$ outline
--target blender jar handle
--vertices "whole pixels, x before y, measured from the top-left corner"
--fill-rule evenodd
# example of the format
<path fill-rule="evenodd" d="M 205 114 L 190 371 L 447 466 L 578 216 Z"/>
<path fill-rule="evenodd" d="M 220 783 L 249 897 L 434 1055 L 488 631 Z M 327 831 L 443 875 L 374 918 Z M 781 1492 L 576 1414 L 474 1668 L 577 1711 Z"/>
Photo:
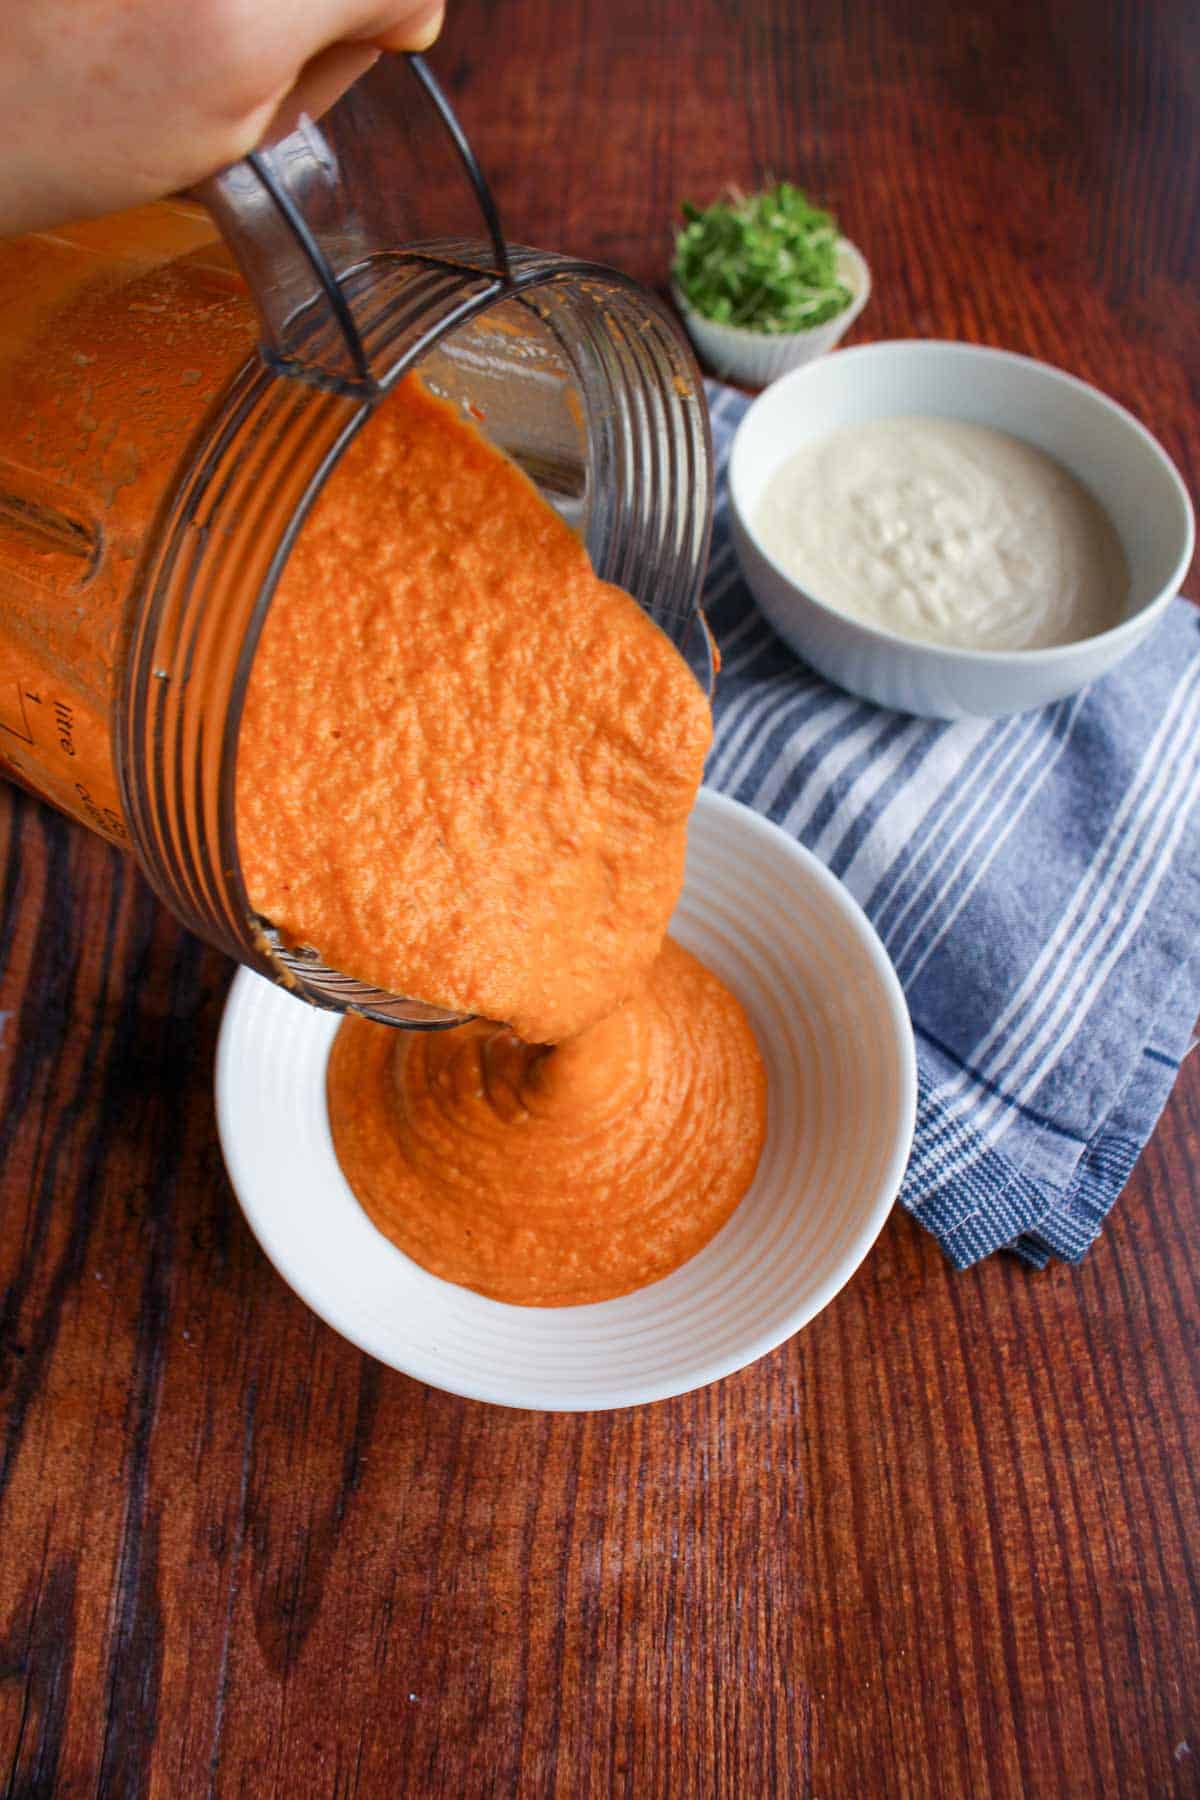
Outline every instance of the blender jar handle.
<path fill-rule="evenodd" d="M 378 387 L 342 277 L 376 251 L 397 249 L 396 244 L 370 244 L 342 184 L 336 152 L 315 123 L 305 117 L 296 131 L 277 144 L 256 151 L 203 182 L 193 191 L 212 213 L 247 282 L 261 318 L 264 355 L 284 372 L 298 374 L 363 397 L 371 397 Z M 508 250 L 495 202 L 478 162 L 449 103 L 423 57 L 412 53 L 405 60 L 436 112 L 466 170 L 493 246 L 497 277 L 505 287 L 514 284 Z M 330 222 L 321 229 L 312 221 L 323 216 Z"/>

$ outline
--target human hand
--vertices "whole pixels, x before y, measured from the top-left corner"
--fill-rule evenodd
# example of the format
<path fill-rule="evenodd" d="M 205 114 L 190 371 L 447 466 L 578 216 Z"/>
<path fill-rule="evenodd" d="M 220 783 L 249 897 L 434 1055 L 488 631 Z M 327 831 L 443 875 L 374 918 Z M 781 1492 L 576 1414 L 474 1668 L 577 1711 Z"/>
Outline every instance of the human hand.
<path fill-rule="evenodd" d="M 381 51 L 422 50 L 434 40 L 442 23 L 442 0 L 140 0 L 18 0 L 6 7 L 0 49 L 0 235 L 33 230 L 146 202 L 194 184 L 246 154 L 260 142 L 291 129 L 303 113 L 318 117 L 371 65 Z"/>

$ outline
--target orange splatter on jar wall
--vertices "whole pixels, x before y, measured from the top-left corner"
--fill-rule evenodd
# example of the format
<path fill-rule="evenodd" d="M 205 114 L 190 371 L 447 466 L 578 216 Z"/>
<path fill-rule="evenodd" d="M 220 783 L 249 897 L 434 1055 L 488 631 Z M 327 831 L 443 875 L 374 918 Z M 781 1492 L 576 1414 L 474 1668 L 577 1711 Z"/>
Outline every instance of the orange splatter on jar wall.
<path fill-rule="evenodd" d="M 128 842 L 112 756 L 112 716 L 118 687 L 125 606 L 151 525 L 184 453 L 215 397 L 254 349 L 257 323 L 249 298 L 207 214 L 197 206 L 164 202 L 116 217 L 0 244 L 0 768 L 114 842 Z"/>

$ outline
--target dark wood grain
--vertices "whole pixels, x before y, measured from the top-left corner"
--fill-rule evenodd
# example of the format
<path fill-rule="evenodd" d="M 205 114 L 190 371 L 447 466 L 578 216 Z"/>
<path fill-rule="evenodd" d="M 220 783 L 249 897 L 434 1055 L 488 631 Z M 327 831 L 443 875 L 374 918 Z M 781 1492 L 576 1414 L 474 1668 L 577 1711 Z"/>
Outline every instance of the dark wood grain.
<path fill-rule="evenodd" d="M 316 1321 L 270 1271 L 237 1212 L 216 1149 L 209 1070 L 229 966 L 178 929 L 119 856 L 9 787 L 0 793 L 0 1795 L 539 1797 L 1130 1795 L 1200 1792 L 1200 1507 L 1197 1494 L 1200 1063 L 1192 1059 L 1110 1225 L 1083 1265 L 1034 1275 L 1001 1257 L 961 1275 L 900 1215 L 848 1290 L 799 1337 L 739 1376 L 676 1402 L 594 1418 L 523 1415 L 456 1401 L 373 1365 Z M 435 57 L 501 195 L 513 236 L 606 259 L 660 284 L 675 203 L 769 171 L 794 176 L 831 202 L 872 263 L 877 289 L 856 336 L 943 334 L 1044 355 L 1103 386 L 1149 421 L 1196 488 L 1200 448 L 1197 337 L 1197 31 L 1186 0 L 979 4 L 696 0 L 457 0 Z"/>

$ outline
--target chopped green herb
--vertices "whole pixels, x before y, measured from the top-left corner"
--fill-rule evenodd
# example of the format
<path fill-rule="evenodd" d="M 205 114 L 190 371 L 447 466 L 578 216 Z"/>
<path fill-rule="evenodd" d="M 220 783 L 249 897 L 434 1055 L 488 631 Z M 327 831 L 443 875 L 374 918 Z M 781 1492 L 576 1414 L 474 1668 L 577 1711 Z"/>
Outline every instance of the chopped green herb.
<path fill-rule="evenodd" d="M 706 318 L 768 334 L 794 333 L 819 325 L 839 314 L 851 302 L 851 290 L 837 278 L 837 225 L 830 213 L 810 205 L 804 193 L 784 180 L 749 198 L 736 191 L 705 209 L 685 201 L 682 207 L 684 223 L 677 233 L 672 274 L 689 305 Z"/>

